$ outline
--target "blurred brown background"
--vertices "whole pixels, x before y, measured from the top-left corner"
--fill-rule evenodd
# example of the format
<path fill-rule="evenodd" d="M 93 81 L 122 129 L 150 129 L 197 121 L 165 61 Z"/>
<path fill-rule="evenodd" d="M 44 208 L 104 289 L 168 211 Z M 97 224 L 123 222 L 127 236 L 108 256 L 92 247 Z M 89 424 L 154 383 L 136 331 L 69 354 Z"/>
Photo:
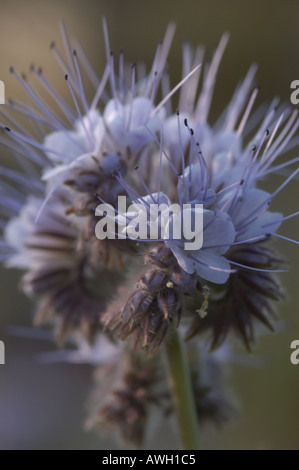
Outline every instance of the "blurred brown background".
<path fill-rule="evenodd" d="M 212 117 L 217 115 L 230 98 L 237 81 L 245 74 L 250 64 L 255 61 L 259 63 L 258 81 L 261 86 L 260 102 L 269 100 L 276 94 L 289 101 L 291 81 L 299 78 L 298 28 L 299 6 L 297 1 L 254 1 L 249 2 L 212 0 L 207 1 L 177 0 L 42 0 L 0 0 L 0 78 L 6 84 L 6 97 L 24 99 L 24 93 L 7 70 L 12 64 L 20 71 L 27 71 L 30 64 L 43 65 L 44 70 L 60 93 L 69 99 L 63 75 L 49 49 L 49 43 L 54 39 L 60 45 L 58 21 L 63 18 L 70 34 L 80 39 L 99 72 L 103 70 L 104 50 L 101 22 L 103 14 L 107 17 L 112 48 L 116 51 L 123 47 L 128 61 L 144 60 L 149 66 L 158 41 L 162 38 L 169 20 L 177 22 L 177 30 L 170 58 L 173 83 L 179 79 L 181 70 L 181 42 L 186 39 L 194 45 L 205 43 L 209 56 L 224 30 L 232 34 L 221 68 L 213 108 Z M 109 449 L 122 447 L 113 439 L 103 438 L 99 441 L 95 434 L 83 432 L 83 424 L 85 415 L 84 404 L 92 383 L 92 368 L 88 366 L 62 365 L 40 365 L 36 359 L 39 352 L 55 348 L 50 342 L 11 337 L 7 332 L 7 325 L 29 325 L 33 307 L 17 290 L 18 273 L 1 269 L 1 291 L 0 338 L 6 343 L 6 366 L 0 366 L 0 449 Z M 207 430 L 204 439 L 204 447 L 208 449 L 299 449 L 299 367 L 290 363 L 290 344 L 293 339 L 299 339 L 298 282 L 298 248 L 285 242 L 277 242 L 278 249 L 293 262 L 290 272 L 281 276 L 290 298 L 280 306 L 281 317 L 289 323 L 290 328 L 276 335 L 271 334 L 258 342 L 255 353 L 269 357 L 269 363 L 263 368 L 234 366 L 232 380 L 242 408 L 241 417 L 220 431 Z M 273 209 L 289 213 L 298 210 L 298 181 L 294 181 L 273 204 Z M 147 444 L 148 448 L 175 448 L 175 435 L 168 430 L 160 430 L 158 439 L 150 436 Z M 285 223 L 280 232 L 298 239 L 298 218 Z M 270 187 L 275 187 L 282 182 L 281 177 L 275 177 Z"/>

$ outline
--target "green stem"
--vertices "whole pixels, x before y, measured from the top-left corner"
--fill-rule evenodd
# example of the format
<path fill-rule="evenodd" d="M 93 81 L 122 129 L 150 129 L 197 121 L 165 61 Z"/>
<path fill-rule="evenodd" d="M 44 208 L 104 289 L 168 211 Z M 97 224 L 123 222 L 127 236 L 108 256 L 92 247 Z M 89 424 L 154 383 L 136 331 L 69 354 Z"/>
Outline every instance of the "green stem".
<path fill-rule="evenodd" d="M 195 450 L 199 449 L 199 436 L 195 401 L 192 389 L 190 373 L 185 350 L 179 335 L 177 329 L 173 329 L 172 333 L 168 341 L 166 341 L 166 350 L 168 366 L 168 371 L 169 383 L 172 393 L 177 420 L 184 450 Z"/>

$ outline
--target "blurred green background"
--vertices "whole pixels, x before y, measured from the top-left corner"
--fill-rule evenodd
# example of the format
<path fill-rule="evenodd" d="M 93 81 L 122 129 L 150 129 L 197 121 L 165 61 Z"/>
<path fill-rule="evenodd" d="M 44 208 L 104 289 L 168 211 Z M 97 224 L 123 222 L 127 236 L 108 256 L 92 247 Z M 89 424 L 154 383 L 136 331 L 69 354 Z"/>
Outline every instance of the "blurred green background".
<path fill-rule="evenodd" d="M 209 57 L 224 31 L 231 32 L 231 38 L 221 66 L 213 107 L 212 117 L 216 117 L 229 100 L 235 85 L 243 76 L 252 62 L 259 62 L 258 82 L 261 86 L 259 102 L 266 101 L 278 95 L 284 100 L 289 100 L 291 80 L 299 79 L 298 27 L 299 5 L 297 1 L 242 1 L 140 0 L 42 0 L 0 0 L 0 78 L 6 84 L 6 97 L 24 100 L 24 93 L 7 70 L 12 64 L 20 71 L 27 71 L 30 64 L 42 65 L 47 75 L 61 94 L 69 99 L 68 92 L 63 76 L 49 49 L 49 43 L 54 39 L 60 47 L 58 20 L 63 18 L 70 34 L 80 39 L 99 72 L 103 70 L 104 50 L 101 22 L 103 14 L 107 17 L 112 49 L 124 48 L 127 61 L 143 60 L 150 65 L 158 41 L 162 38 L 169 20 L 174 20 L 178 26 L 169 61 L 173 85 L 179 79 L 181 71 L 181 42 L 186 39 L 193 45 L 206 44 Z M 40 365 L 36 359 L 39 352 L 54 349 L 53 343 L 12 337 L 7 332 L 8 325 L 30 325 L 33 306 L 17 291 L 18 273 L 1 269 L 1 291 L 0 338 L 6 343 L 6 366 L 0 366 L 0 449 L 104 449 L 123 448 L 113 437 L 100 439 L 93 433 L 86 433 L 83 428 L 86 398 L 92 386 L 92 367 L 79 365 Z M 232 382 L 240 401 L 241 414 L 232 424 L 220 430 L 207 429 L 204 434 L 204 448 L 212 449 L 299 449 L 299 367 L 290 363 L 290 344 L 293 339 L 299 339 L 298 303 L 299 297 L 298 287 L 299 265 L 298 248 L 285 242 L 276 242 L 277 247 L 291 262 L 291 271 L 281 276 L 289 299 L 279 306 L 280 316 L 288 325 L 278 334 L 271 334 L 257 342 L 255 353 L 269 358 L 265 368 L 233 366 Z M 287 187 L 273 205 L 273 209 L 289 213 L 298 210 L 298 179 Z M 176 434 L 171 430 L 160 427 L 159 431 L 148 437 L 147 448 L 170 449 L 176 447 Z M 280 232 L 298 239 L 298 218 L 286 223 Z M 283 181 L 278 175 L 271 183 L 272 189 Z"/>

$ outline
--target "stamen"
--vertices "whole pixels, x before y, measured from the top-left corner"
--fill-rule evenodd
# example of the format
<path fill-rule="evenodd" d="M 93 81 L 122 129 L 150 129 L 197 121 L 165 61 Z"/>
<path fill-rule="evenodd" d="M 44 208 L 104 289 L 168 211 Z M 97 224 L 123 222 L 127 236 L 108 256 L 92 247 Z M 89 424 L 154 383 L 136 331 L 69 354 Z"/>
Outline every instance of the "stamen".
<path fill-rule="evenodd" d="M 89 79 L 95 90 L 99 87 L 100 81 L 100 80 L 91 63 L 84 49 L 79 40 L 75 39 L 74 42 L 80 61 Z"/>
<path fill-rule="evenodd" d="M 142 175 L 137 165 L 135 168 L 135 169 L 143 186 L 145 190 L 148 194 L 152 200 L 154 204 L 157 204 L 157 202 L 154 198 L 151 192 L 146 184 Z"/>
<path fill-rule="evenodd" d="M 293 172 L 282 185 L 277 188 L 269 197 L 265 199 L 265 201 L 254 209 L 253 211 L 240 221 L 240 224 L 244 223 L 247 220 L 246 224 L 236 228 L 238 231 L 243 229 L 245 227 L 252 223 L 260 217 L 264 212 L 270 204 L 272 200 L 289 182 L 295 177 L 299 170 L 299 168 Z M 258 214 L 254 219 L 248 221 L 248 219 L 261 210 L 262 208 L 262 213 Z"/>
<path fill-rule="evenodd" d="M 214 266 L 208 264 L 191 255 L 190 254 L 190 258 L 194 260 L 196 262 L 204 266 L 209 268 L 209 269 L 221 272 L 231 273 L 230 274 L 237 272 L 236 271 L 235 269 L 227 269 L 221 268 Z"/>
<path fill-rule="evenodd" d="M 175 174 L 176 176 L 180 177 L 180 176 L 172 163 L 170 159 L 163 148 L 162 149 L 161 144 L 156 137 L 146 125 L 144 126 L 153 138 L 156 143 L 157 143 L 163 154 L 166 158 L 171 168 Z"/>
<path fill-rule="evenodd" d="M 150 207 L 150 204 L 146 201 L 131 187 L 125 182 L 122 176 L 120 170 L 119 172 L 115 174 L 115 177 L 127 193 L 133 202 L 136 203 L 138 199 L 142 200 L 143 203 L 149 207 Z"/>
<path fill-rule="evenodd" d="M 255 153 L 254 158 L 252 162 L 253 163 L 255 163 L 259 154 L 260 151 L 266 139 L 269 135 L 269 130 L 267 129 L 264 133 L 264 134 L 261 140 L 256 152 Z"/>
<path fill-rule="evenodd" d="M 108 31 L 107 22 L 105 17 L 103 17 L 102 22 L 103 31 L 104 35 L 104 39 L 106 55 L 108 65 L 110 62 L 110 53 L 111 49 L 110 46 L 109 35 Z"/>
<path fill-rule="evenodd" d="M 273 222 L 267 223 L 269 224 L 262 225 L 263 229 L 265 227 L 270 227 L 268 226 L 274 225 L 280 222 L 283 222 L 297 216 L 298 214 L 299 216 L 299 212 L 294 212 L 293 214 L 287 215 L 288 216 L 281 218 L 283 219 L 276 220 Z"/>
<path fill-rule="evenodd" d="M 129 106 L 129 110 L 128 119 L 126 126 L 126 131 L 129 132 L 130 128 L 132 115 L 133 111 L 134 100 L 135 94 L 135 88 L 136 70 L 135 63 L 133 63 L 131 67 L 132 72 L 131 85 L 130 108 Z"/>
<path fill-rule="evenodd" d="M 264 155 L 268 155 L 267 154 L 271 146 L 275 136 L 282 122 L 285 117 L 285 113 L 282 113 L 277 121 L 275 126 L 273 132 L 272 132 L 266 147 L 265 150 Z"/>
<path fill-rule="evenodd" d="M 277 138 L 273 143 L 272 146 L 267 149 L 267 153 L 265 156 L 265 160 L 264 169 L 268 167 L 274 159 L 273 156 L 276 153 L 274 152 L 282 141 L 284 145 L 284 143 L 286 139 L 286 137 L 292 126 L 295 120 L 298 113 L 295 109 L 289 119 L 283 130 L 281 132 Z M 284 117 L 283 113 L 279 122 Z M 278 128 L 276 126 L 275 128 L 275 132 L 276 132 Z"/>
<path fill-rule="evenodd" d="M 39 209 L 35 218 L 34 223 L 36 225 L 43 211 L 51 198 L 55 191 L 58 187 L 60 183 L 60 181 L 58 181 L 50 190 L 46 196 Z"/>
<path fill-rule="evenodd" d="M 73 85 L 76 91 L 77 93 L 78 91 L 78 87 L 75 78 L 74 74 L 69 67 L 65 61 L 62 57 L 60 53 L 57 49 L 54 41 L 50 44 L 50 48 L 59 64 L 65 76 L 66 73 L 71 80 L 72 78 Z"/>
<path fill-rule="evenodd" d="M 112 93 L 112 95 L 115 101 L 116 108 L 118 108 L 118 98 L 117 93 L 115 76 L 114 59 L 114 55 L 112 51 L 110 53 L 110 75 L 109 75 Z"/>
<path fill-rule="evenodd" d="M 21 85 L 28 94 L 37 105 L 51 121 L 53 121 L 58 129 L 63 129 L 64 131 L 65 127 L 63 123 L 54 113 L 50 108 L 48 105 L 45 105 L 39 96 L 19 74 L 19 73 L 15 71 L 13 67 L 12 68 L 11 66 L 10 71 L 17 79 Z"/>
<path fill-rule="evenodd" d="M 39 113 L 29 106 L 25 104 L 21 103 L 18 103 L 14 101 L 10 100 L 10 105 L 12 109 L 19 113 L 19 114 L 29 118 L 47 127 L 52 131 L 56 131 L 58 127 L 54 123 L 47 120 Z M 25 130 L 25 133 L 28 134 L 28 130 Z M 0 114 L 4 115 L 4 112 Z"/>
<path fill-rule="evenodd" d="M 163 139 L 163 132 L 161 131 L 160 149 L 159 161 L 159 165 L 158 182 L 158 203 L 159 205 L 160 195 L 161 186 L 162 174 L 162 157 Z"/>
<path fill-rule="evenodd" d="M 125 102 L 125 98 L 124 81 L 124 52 L 125 51 L 121 50 L 119 56 L 119 90 L 122 104 L 126 103 Z"/>
<path fill-rule="evenodd" d="M 158 61 L 160 53 L 161 53 L 162 43 L 160 42 L 157 47 L 152 66 L 150 73 L 148 75 L 147 84 L 144 95 L 149 97 L 151 93 L 153 82 L 153 80 L 154 74 L 158 67 Z"/>
<path fill-rule="evenodd" d="M 100 82 L 97 88 L 96 93 L 91 104 L 90 109 L 94 110 L 95 109 L 96 109 L 98 102 L 102 96 L 103 93 L 108 79 L 110 74 L 110 66 L 108 63 L 105 68 L 104 73 Z"/>
<path fill-rule="evenodd" d="M 44 190 L 44 186 L 42 182 L 37 180 L 32 180 L 28 178 L 24 175 L 14 170 L 0 166 L 0 174 L 6 177 L 11 180 L 12 183 L 16 182 L 21 185 L 25 188 L 32 190 L 33 186 L 34 187 L 39 190 L 43 191 Z M 18 194 L 22 196 L 20 192 L 18 192 Z M 16 188 L 12 188 L 16 191 Z"/>
<path fill-rule="evenodd" d="M 181 166 L 183 177 L 184 180 L 185 164 L 185 159 L 183 143 L 182 138 L 181 132 L 180 117 L 178 109 L 176 113 L 177 115 L 178 131 L 179 139 L 179 143 L 181 151 Z"/>
<path fill-rule="evenodd" d="M 70 124 L 74 124 L 75 116 L 73 112 L 61 97 L 43 74 L 41 67 L 37 70 L 31 70 L 34 71 L 36 76 L 40 82 L 48 92 L 50 96 L 52 96 L 55 101 L 62 111 L 70 123 Z"/>
<path fill-rule="evenodd" d="M 67 32 L 63 21 L 60 21 L 60 29 L 64 47 L 65 53 L 66 53 L 69 64 L 70 67 L 73 75 L 75 75 L 75 71 L 74 60 L 72 52 L 72 50 Z"/>
<path fill-rule="evenodd" d="M 195 119 L 201 122 L 206 122 L 208 117 L 209 112 L 216 80 L 216 77 L 221 60 L 229 38 L 229 34 L 225 33 L 222 37 L 213 57 L 212 61 L 207 74 L 204 81 L 202 90 L 196 108 L 195 115 Z"/>
<path fill-rule="evenodd" d="M 153 73 L 156 69 L 160 75 L 164 69 L 169 52 L 172 42 L 175 30 L 175 23 L 170 23 L 166 31 L 162 44 L 158 45 L 151 72 L 149 75 L 149 79 L 146 90 L 145 96 L 149 96 L 151 92 L 152 86 L 152 80 L 154 77 Z"/>
<path fill-rule="evenodd" d="M 186 112 L 190 114 L 194 114 L 194 105 L 196 101 L 196 95 L 198 87 L 200 77 L 202 68 L 200 68 L 190 79 L 186 85 L 182 87 L 181 93 L 186 89 L 186 100 L 184 104 L 182 101 L 182 108 Z M 193 63 L 192 68 L 197 64 L 201 64 L 203 62 L 204 52 L 205 52 L 204 48 L 200 46 L 196 49 Z"/>
<path fill-rule="evenodd" d="M 297 119 L 297 120 L 288 134 L 277 149 L 267 161 L 268 162 L 264 165 L 264 169 L 269 168 L 269 167 L 271 164 L 277 157 L 282 151 L 287 144 L 293 136 L 297 130 L 299 126 L 299 119 Z M 297 111 L 296 114 L 297 116 Z"/>
<path fill-rule="evenodd" d="M 161 80 L 162 96 L 165 96 L 170 93 L 171 89 L 170 84 L 170 78 L 168 73 L 166 72 L 165 71 L 162 75 Z M 165 104 L 166 115 L 171 115 L 172 111 L 172 107 L 171 100 L 170 98 Z"/>
<path fill-rule="evenodd" d="M 248 118 L 251 112 L 257 96 L 259 89 L 258 87 L 255 87 L 250 98 L 246 109 L 245 110 L 243 117 L 240 123 L 237 131 L 237 135 L 240 136 L 242 133 L 248 120 Z"/>
<path fill-rule="evenodd" d="M 221 195 L 223 193 L 232 188 L 240 185 L 240 184 L 239 180 L 238 182 L 232 184 L 228 186 L 217 192 L 217 196 Z"/>
<path fill-rule="evenodd" d="M 297 168 L 286 180 L 286 181 L 281 184 L 272 194 L 270 198 L 269 196 L 269 201 L 271 198 L 271 200 L 286 186 L 287 186 L 290 181 L 298 174 L 299 170 L 299 168 Z"/>
<path fill-rule="evenodd" d="M 60 157 L 64 160 L 65 156 L 63 153 L 48 148 L 34 140 L 28 137 L 9 128 L 1 124 L 1 127 L 11 134 L 12 136 L 17 138 L 45 152 L 51 153 Z"/>
<path fill-rule="evenodd" d="M 77 53 L 75 49 L 73 52 L 73 58 L 75 66 L 79 87 L 80 93 L 80 97 L 86 114 L 88 113 L 89 109 L 89 104 L 87 100 L 81 72 L 80 67 L 77 56 Z"/>
<path fill-rule="evenodd" d="M 262 135 L 265 131 L 268 128 L 272 126 L 272 121 L 274 117 L 277 113 L 277 107 L 279 103 L 279 99 L 278 98 L 274 98 L 269 108 L 263 112 L 264 117 L 260 126 L 254 138 L 255 141 L 259 141 Z M 270 148 L 268 143 L 266 148 Z M 270 137 L 269 141 L 272 138 Z"/>
<path fill-rule="evenodd" d="M 0 108 L 0 115 L 1 115 L 14 127 L 18 130 L 26 135 L 31 136 L 31 135 L 28 130 L 29 129 L 24 128 L 21 124 L 8 113 L 2 105 Z M 9 99 L 8 103 L 13 110 L 16 104 L 13 100 Z"/>
<path fill-rule="evenodd" d="M 173 39 L 176 27 L 174 23 L 170 23 L 167 28 L 162 44 L 161 51 L 159 54 L 156 68 L 160 73 L 164 69 Z"/>
<path fill-rule="evenodd" d="M 238 192 L 241 185 L 239 182 L 239 186 L 233 194 L 223 205 L 214 215 L 214 216 L 203 228 L 203 230 L 206 230 L 216 219 L 218 215 L 222 213 L 225 209 L 235 197 L 237 192 Z"/>
<path fill-rule="evenodd" d="M 289 270 L 268 269 L 262 268 L 255 268 L 251 266 L 245 265 L 231 260 L 227 259 L 228 262 L 232 264 L 246 269 L 258 272 L 279 273 L 289 272 L 287 271 Z M 217 256 L 219 255 L 214 255 Z"/>
<path fill-rule="evenodd" d="M 153 82 L 152 91 L 150 99 L 150 101 L 154 104 L 155 99 L 158 87 L 159 81 L 158 75 L 158 71 L 155 71 L 154 74 L 154 78 Z"/>
<path fill-rule="evenodd" d="M 194 68 L 186 77 L 177 84 L 167 96 L 162 99 L 162 100 L 150 114 L 150 117 L 153 117 L 164 105 L 175 92 L 182 87 L 183 84 L 197 71 L 201 66 L 200 64 Z"/>
<path fill-rule="evenodd" d="M 94 142 L 93 141 L 93 137 L 88 130 L 85 124 L 79 105 L 73 89 L 68 77 L 67 73 L 65 76 L 65 79 L 67 83 L 73 99 L 78 115 L 87 137 L 89 141 L 90 147 L 91 150 L 93 147 Z"/>
<path fill-rule="evenodd" d="M 228 131 L 233 131 L 235 127 L 238 120 L 240 114 L 244 106 L 245 100 L 248 94 L 254 78 L 257 69 L 257 65 L 253 64 L 249 69 L 245 78 L 237 88 L 232 99 L 227 111 L 227 114 L 225 118 L 225 122 L 223 127 Z"/>
<path fill-rule="evenodd" d="M 4 140 L 0 138 L 0 143 L 4 145 L 20 156 L 26 158 L 17 159 L 18 162 L 25 171 L 27 173 L 32 174 L 33 171 L 39 179 L 39 174 L 33 165 L 32 162 L 42 168 L 45 166 L 45 161 L 33 150 L 31 146 L 29 146 L 22 142 L 16 142 L 13 138 L 8 140 Z M 49 159 L 44 154 L 45 159 Z M 14 141 L 15 145 L 12 145 Z"/>
<path fill-rule="evenodd" d="M 299 244 L 299 241 L 295 240 L 279 234 L 275 233 L 271 233 L 271 236 L 273 236 L 287 241 L 295 244 Z"/>
<path fill-rule="evenodd" d="M 214 245 L 205 245 L 200 249 L 205 250 L 214 249 L 218 248 L 235 246 L 238 245 L 242 245 L 246 243 L 251 243 L 267 239 L 269 236 L 267 233 L 266 235 L 262 235 L 260 236 L 254 237 L 244 240 L 231 243 L 222 244 Z"/>
<path fill-rule="evenodd" d="M 191 65 L 191 48 L 189 44 L 185 43 L 183 45 L 183 55 L 182 53 L 183 58 L 182 77 L 183 78 L 190 72 L 192 68 Z M 185 110 L 184 107 L 186 102 L 187 94 L 187 87 L 182 87 L 180 94 L 179 105 L 179 109 L 181 109 Z"/>

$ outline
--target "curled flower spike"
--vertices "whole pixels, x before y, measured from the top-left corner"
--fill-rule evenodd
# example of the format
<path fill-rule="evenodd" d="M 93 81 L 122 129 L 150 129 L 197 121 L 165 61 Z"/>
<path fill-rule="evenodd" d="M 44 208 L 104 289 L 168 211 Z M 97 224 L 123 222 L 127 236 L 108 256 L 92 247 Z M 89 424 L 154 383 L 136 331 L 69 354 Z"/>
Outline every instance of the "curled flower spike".
<path fill-rule="evenodd" d="M 182 309 L 182 296 L 190 293 L 196 290 L 201 290 L 201 286 L 196 276 L 188 274 L 180 268 L 170 250 L 162 246 L 158 247 L 148 251 L 145 257 L 154 267 L 147 270 L 138 282 L 133 292 L 130 296 L 122 310 L 117 315 L 113 314 L 108 314 L 104 321 L 105 325 L 123 339 L 133 334 L 133 341 L 134 347 L 140 346 L 146 348 L 151 352 L 155 352 L 164 339 L 171 324 L 178 327 L 180 321 Z"/>
<path fill-rule="evenodd" d="M 15 250 L 8 260 L 9 266 L 25 268 L 27 271 L 22 280 L 21 287 L 28 294 L 36 297 L 41 301 L 35 319 L 37 325 L 53 318 L 58 317 L 57 331 L 59 340 L 63 340 L 68 332 L 75 329 L 83 331 L 88 338 L 93 338 L 101 326 L 100 317 L 116 287 L 121 281 L 123 277 L 123 268 L 114 252 L 109 250 L 105 243 L 95 242 L 84 234 L 86 217 L 65 216 L 66 208 L 70 202 L 70 196 L 67 190 L 56 192 L 35 224 L 35 218 L 41 203 L 40 199 L 29 199 L 27 203 L 22 210 L 20 216 L 11 220 L 6 229 L 6 240 Z"/>
<path fill-rule="evenodd" d="M 280 265 L 283 261 L 272 252 L 263 242 L 255 245 L 245 244 L 230 251 L 230 258 L 239 266 L 245 265 L 251 267 L 251 270 L 242 268 L 230 276 L 229 281 L 220 296 L 216 294 L 209 297 L 208 315 L 203 318 L 198 316 L 194 318 L 187 335 L 189 338 L 209 331 L 211 338 L 211 349 L 218 347 L 223 343 L 230 332 L 234 332 L 238 338 L 242 340 L 249 351 L 254 340 L 254 333 L 258 325 L 262 325 L 274 332 L 273 322 L 275 318 L 274 302 L 284 299 L 284 293 L 278 281 L 268 269 Z M 197 306 L 191 302 L 187 308 L 192 309 Z"/>
<path fill-rule="evenodd" d="M 103 426 L 109 431 L 117 431 L 125 442 L 140 447 L 144 439 L 146 430 L 146 426 L 151 417 L 154 408 L 166 406 L 165 399 L 165 392 L 158 385 L 161 379 L 157 362 L 154 359 L 145 361 L 136 353 L 133 355 L 126 352 L 121 361 L 107 365 L 101 366 L 96 373 L 98 385 L 98 389 L 94 391 L 91 401 L 93 410 L 87 423 L 88 427 L 97 427 L 101 429 Z M 103 395 L 103 388 L 107 390 Z"/>

